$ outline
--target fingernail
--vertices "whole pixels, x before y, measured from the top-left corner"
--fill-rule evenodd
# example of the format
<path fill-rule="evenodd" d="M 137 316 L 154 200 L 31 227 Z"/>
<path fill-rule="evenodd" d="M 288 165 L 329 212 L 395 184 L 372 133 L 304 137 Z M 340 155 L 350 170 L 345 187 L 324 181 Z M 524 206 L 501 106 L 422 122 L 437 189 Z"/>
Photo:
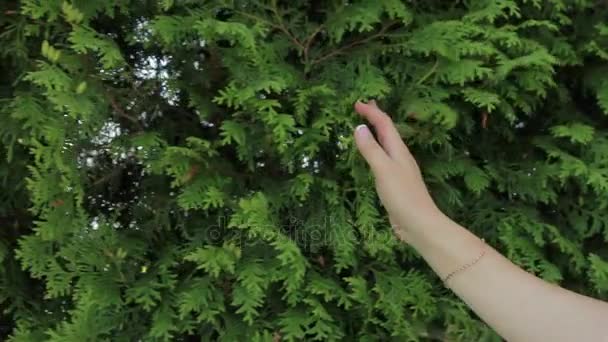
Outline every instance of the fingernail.
<path fill-rule="evenodd" d="M 364 138 L 368 136 L 370 133 L 369 128 L 364 124 L 360 124 L 362 125 L 358 125 L 355 130 L 355 135 L 359 136 L 360 138 Z"/>

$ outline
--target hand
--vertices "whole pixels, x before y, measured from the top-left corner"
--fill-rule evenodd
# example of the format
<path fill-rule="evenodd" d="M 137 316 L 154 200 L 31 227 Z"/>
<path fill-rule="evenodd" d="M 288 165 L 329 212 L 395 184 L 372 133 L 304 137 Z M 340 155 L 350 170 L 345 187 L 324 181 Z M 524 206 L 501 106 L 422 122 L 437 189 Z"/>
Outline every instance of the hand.
<path fill-rule="evenodd" d="M 433 201 L 425 185 L 419 168 L 414 158 L 402 140 L 390 117 L 378 108 L 374 100 L 367 103 L 357 102 L 354 109 L 361 115 L 374 127 L 378 137 L 379 144 L 365 124 L 357 127 L 354 134 L 357 147 L 371 168 L 376 180 L 376 188 L 381 201 L 388 212 L 391 223 L 398 237 L 408 243 L 411 234 L 422 232 L 433 220 L 443 215 Z"/>

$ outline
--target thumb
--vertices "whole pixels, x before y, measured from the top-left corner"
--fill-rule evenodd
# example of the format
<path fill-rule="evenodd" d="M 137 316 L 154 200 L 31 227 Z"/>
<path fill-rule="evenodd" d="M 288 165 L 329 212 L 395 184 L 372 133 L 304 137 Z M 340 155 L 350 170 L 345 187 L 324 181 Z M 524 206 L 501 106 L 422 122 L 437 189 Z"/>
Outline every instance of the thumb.
<path fill-rule="evenodd" d="M 365 125 L 358 125 L 355 130 L 355 139 L 358 149 L 372 169 L 375 172 L 379 170 L 384 166 L 388 165 L 391 161 L 388 155 L 378 143 L 367 126 Z"/>

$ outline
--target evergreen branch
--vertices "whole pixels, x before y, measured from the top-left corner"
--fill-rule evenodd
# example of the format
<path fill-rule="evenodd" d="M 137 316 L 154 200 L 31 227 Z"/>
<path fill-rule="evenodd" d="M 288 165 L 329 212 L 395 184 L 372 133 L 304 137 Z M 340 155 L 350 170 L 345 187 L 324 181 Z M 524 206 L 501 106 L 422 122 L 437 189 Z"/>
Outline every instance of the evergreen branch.
<path fill-rule="evenodd" d="M 139 120 L 126 113 L 126 111 L 120 107 L 118 103 L 114 97 L 108 92 L 106 92 L 106 96 L 112 108 L 114 109 L 115 113 L 124 118 L 130 121 L 136 125 L 139 131 L 143 131 L 145 129 L 142 125 L 139 121 Z"/>
<path fill-rule="evenodd" d="M 280 27 L 274 23 L 268 20 L 264 19 L 260 17 L 243 11 L 235 10 L 235 14 L 236 13 L 252 20 L 261 22 L 267 25 L 276 29 L 280 29 Z"/>
<path fill-rule="evenodd" d="M 249 18 L 253 20 L 262 22 L 267 25 L 275 29 L 280 31 L 290 39 L 298 48 L 303 49 L 304 47 L 300 41 L 296 37 L 292 35 L 290 31 L 283 25 L 282 20 L 280 24 L 278 24 L 249 13 L 241 11 L 234 11 L 237 13 L 245 17 Z"/>
<path fill-rule="evenodd" d="M 274 14 L 278 22 L 276 23 L 252 14 L 242 11 L 236 11 L 236 13 L 253 20 L 261 22 L 281 32 L 291 40 L 294 45 L 302 51 L 303 56 L 305 64 L 308 63 L 310 47 L 316 36 L 318 34 L 325 28 L 325 25 L 319 25 L 311 35 L 306 38 L 303 42 L 296 38 L 289 30 L 285 25 L 279 12 L 276 6 L 276 2 L 273 2 L 273 7 L 269 8 Z"/>
<path fill-rule="evenodd" d="M 111 172 L 96 180 L 90 186 L 95 187 L 99 185 L 103 184 L 114 177 L 115 176 L 123 171 L 123 167 L 115 167 L 117 168 L 113 168 Z"/>
<path fill-rule="evenodd" d="M 281 31 L 285 34 L 302 50 L 304 50 L 304 47 L 302 43 L 292 34 L 291 33 L 285 25 L 279 12 L 278 9 L 276 0 L 272 0 L 272 10 L 278 22 L 278 26 Z"/>
<path fill-rule="evenodd" d="M 383 26 L 377 33 L 362 39 L 354 41 L 344 46 L 330 52 L 312 61 L 311 65 L 318 64 L 328 59 L 332 58 L 336 56 L 344 53 L 350 49 L 357 46 L 365 44 L 378 38 L 384 37 L 389 29 L 397 22 L 393 21 L 388 24 Z"/>
<path fill-rule="evenodd" d="M 305 41 L 303 50 L 304 60 L 305 64 L 308 64 L 308 56 L 309 50 L 313 41 L 317 34 L 318 34 L 324 29 L 325 25 L 321 24 L 317 28 Z"/>
<path fill-rule="evenodd" d="M 439 64 L 439 59 L 437 58 L 434 63 L 430 70 L 417 81 L 415 83 L 416 85 L 420 85 L 435 73 Z"/>

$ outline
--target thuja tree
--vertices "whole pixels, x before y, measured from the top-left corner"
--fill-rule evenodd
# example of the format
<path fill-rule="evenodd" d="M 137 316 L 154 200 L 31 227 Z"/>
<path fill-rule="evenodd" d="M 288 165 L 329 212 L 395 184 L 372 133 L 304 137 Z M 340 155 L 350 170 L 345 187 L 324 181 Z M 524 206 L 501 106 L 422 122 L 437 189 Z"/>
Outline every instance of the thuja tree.
<path fill-rule="evenodd" d="M 447 214 L 482 237 L 525 269 L 551 282 L 587 295 L 608 299 L 608 49 L 607 4 L 602 1 L 572 0 L 488 1 L 376 1 L 10 0 L 0 3 L 0 143 L 4 155 L 0 163 L 0 272 L 1 338 L 16 341 L 252 340 L 257 341 L 327 340 L 499 340 L 498 336 L 445 288 L 414 250 L 396 240 L 376 195 L 371 174 L 353 146 L 352 128 L 360 123 L 351 106 L 358 99 L 377 99 L 395 120 L 402 136 L 418 159 L 434 199 Z"/>

